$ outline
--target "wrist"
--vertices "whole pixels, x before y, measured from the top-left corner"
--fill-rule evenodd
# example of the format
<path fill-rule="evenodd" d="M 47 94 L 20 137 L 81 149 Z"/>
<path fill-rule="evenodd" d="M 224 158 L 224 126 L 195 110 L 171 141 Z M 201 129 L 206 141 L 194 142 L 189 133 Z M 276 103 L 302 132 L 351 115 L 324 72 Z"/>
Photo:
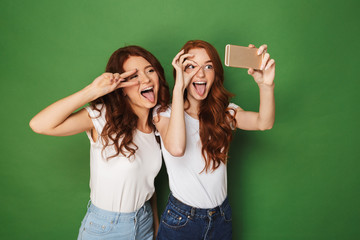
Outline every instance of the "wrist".
<path fill-rule="evenodd" d="M 175 84 L 173 90 L 173 94 L 179 94 L 183 95 L 186 88 L 185 87 L 183 84 Z"/>
<path fill-rule="evenodd" d="M 85 99 L 87 99 L 87 102 L 90 102 L 100 97 L 99 92 L 100 91 L 96 91 L 98 90 L 91 85 L 93 84 L 91 84 L 87 86 L 81 90 L 82 94 L 83 94 Z"/>
<path fill-rule="evenodd" d="M 258 86 L 260 89 L 269 90 L 273 90 L 275 86 L 275 84 L 273 81 L 271 84 L 259 83 L 258 82 Z"/>

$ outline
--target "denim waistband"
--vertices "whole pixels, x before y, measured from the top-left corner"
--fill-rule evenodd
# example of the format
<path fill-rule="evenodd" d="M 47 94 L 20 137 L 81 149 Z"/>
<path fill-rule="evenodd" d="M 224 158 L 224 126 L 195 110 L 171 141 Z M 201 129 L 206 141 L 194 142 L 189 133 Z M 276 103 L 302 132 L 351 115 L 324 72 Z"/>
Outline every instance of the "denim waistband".
<path fill-rule="evenodd" d="M 119 219 L 124 220 L 133 219 L 137 217 L 137 215 L 141 215 L 145 212 L 147 212 L 151 211 L 151 206 L 149 202 L 150 201 L 145 202 L 143 206 L 139 209 L 137 211 L 131 212 L 115 212 L 102 209 L 97 207 L 93 204 L 92 204 L 90 199 L 88 206 L 88 209 L 89 211 L 101 216 L 111 221 L 117 222 Z"/>
<path fill-rule="evenodd" d="M 226 197 L 222 204 L 214 208 L 206 208 L 208 209 L 200 208 L 196 208 L 183 203 L 179 200 L 175 198 L 171 193 L 169 196 L 169 204 L 171 205 L 179 211 L 186 215 L 193 217 L 193 216 L 202 218 L 203 217 L 207 217 L 219 214 L 224 214 L 224 212 L 230 205 L 228 199 L 228 197 Z"/>

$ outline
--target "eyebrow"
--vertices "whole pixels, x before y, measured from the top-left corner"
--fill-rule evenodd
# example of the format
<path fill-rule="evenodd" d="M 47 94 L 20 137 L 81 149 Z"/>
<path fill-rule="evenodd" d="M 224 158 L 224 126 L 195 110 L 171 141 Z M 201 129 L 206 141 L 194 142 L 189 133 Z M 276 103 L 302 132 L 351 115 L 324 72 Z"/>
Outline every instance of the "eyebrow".
<path fill-rule="evenodd" d="M 150 68 L 154 66 L 151 65 L 149 65 L 144 68 L 145 69 Z"/>

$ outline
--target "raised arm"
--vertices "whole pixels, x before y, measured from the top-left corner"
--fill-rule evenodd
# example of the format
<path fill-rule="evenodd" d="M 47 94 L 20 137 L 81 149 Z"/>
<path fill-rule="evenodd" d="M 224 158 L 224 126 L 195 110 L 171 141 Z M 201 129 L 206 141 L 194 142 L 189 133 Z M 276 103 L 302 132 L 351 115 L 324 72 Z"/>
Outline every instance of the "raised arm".
<path fill-rule="evenodd" d="M 56 136 L 64 136 L 73 135 L 84 131 L 91 130 L 94 126 L 86 110 L 84 109 L 74 113 L 73 112 L 87 103 L 115 90 L 116 89 L 122 87 L 130 86 L 138 84 L 137 82 L 125 82 L 126 77 L 136 72 L 136 70 L 131 71 L 120 74 L 105 73 L 96 78 L 92 83 L 83 89 L 75 93 L 52 104 L 44 109 L 35 116 L 33 118 L 29 124 L 33 131 L 40 134 Z"/>
<path fill-rule="evenodd" d="M 170 118 L 165 117 L 158 115 L 154 120 L 156 127 L 160 134 L 166 149 L 171 155 L 178 157 L 183 155 L 185 151 L 186 143 L 185 118 L 184 117 L 184 92 L 189 83 L 191 79 L 196 73 L 195 71 L 190 74 L 184 72 L 186 67 L 189 63 L 196 64 L 192 61 L 185 58 L 192 56 L 192 54 L 184 54 L 184 51 L 182 50 L 173 58 L 172 64 L 176 71 L 176 79 L 173 91 L 172 101 L 171 114 Z"/>
<path fill-rule="evenodd" d="M 260 96 L 260 101 L 259 112 L 244 111 L 243 109 L 237 107 L 235 116 L 237 123 L 237 128 L 245 130 L 267 130 L 272 128 L 275 120 L 275 104 L 274 91 L 275 63 L 275 59 L 270 59 L 270 55 L 267 52 L 267 45 L 262 45 L 258 51 L 258 56 L 264 52 L 266 53 L 262 62 L 260 70 L 249 69 L 248 74 L 252 76 L 257 84 L 258 84 Z M 254 45 L 250 44 L 249 47 L 254 48 Z"/>

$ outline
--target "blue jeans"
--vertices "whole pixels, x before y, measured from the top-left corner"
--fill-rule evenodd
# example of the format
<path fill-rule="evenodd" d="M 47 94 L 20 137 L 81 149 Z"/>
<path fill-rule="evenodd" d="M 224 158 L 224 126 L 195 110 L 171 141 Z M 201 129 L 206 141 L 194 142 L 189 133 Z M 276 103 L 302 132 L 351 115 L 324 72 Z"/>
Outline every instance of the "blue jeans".
<path fill-rule="evenodd" d="M 201 240 L 232 240 L 232 222 L 231 209 L 227 197 L 221 205 L 212 209 L 202 209 L 189 206 L 181 202 L 171 194 L 169 197 L 168 203 L 163 214 L 162 213 L 157 239 L 160 240 Z"/>
<path fill-rule="evenodd" d="M 78 240 L 91 240 L 104 239 L 108 240 L 112 239 L 123 240 L 153 240 L 153 215 L 151 206 L 149 202 L 146 202 L 138 211 L 129 213 L 123 213 L 107 211 L 99 208 L 89 202 L 88 210 L 83 220 L 79 231 Z"/>

